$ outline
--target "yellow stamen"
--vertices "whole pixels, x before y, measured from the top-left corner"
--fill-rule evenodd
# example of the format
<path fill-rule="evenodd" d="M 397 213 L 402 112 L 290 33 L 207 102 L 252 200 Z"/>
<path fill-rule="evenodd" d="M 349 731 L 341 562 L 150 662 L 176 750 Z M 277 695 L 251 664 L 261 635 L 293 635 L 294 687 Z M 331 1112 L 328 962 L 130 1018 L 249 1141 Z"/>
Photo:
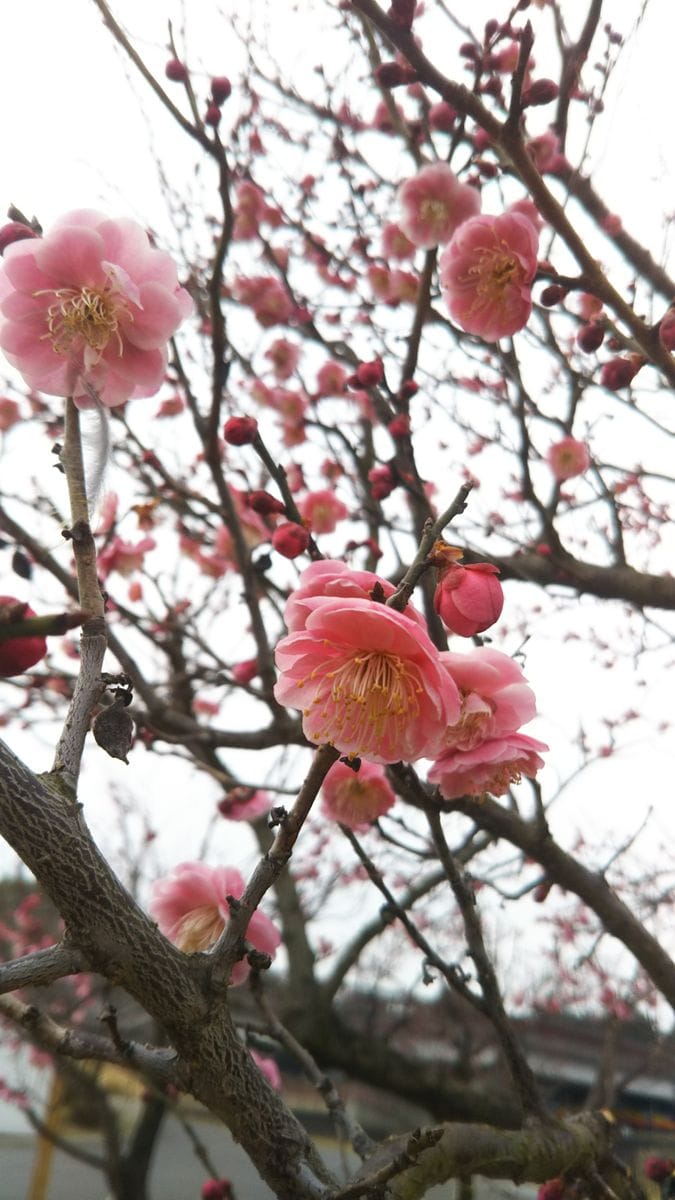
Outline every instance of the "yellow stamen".
<path fill-rule="evenodd" d="M 122 354 L 123 346 L 119 328 L 119 319 L 122 314 L 128 315 L 123 299 L 109 288 L 95 289 L 84 287 L 79 289 L 71 288 L 54 289 L 49 291 L 55 298 L 47 313 L 48 333 L 42 336 L 50 339 L 55 353 L 66 356 L 87 348 L 94 351 L 97 360 L 113 336 L 117 340 L 118 354 Z"/>
<path fill-rule="evenodd" d="M 328 687 L 320 687 L 312 706 L 311 719 L 316 728 L 311 738 L 318 742 L 340 739 L 351 742 L 349 753 L 355 756 L 378 750 L 385 739 L 391 745 L 398 739 L 403 727 L 418 717 L 420 710 L 418 696 L 422 691 L 421 685 L 407 663 L 397 655 L 381 652 L 363 652 L 346 661 L 325 676 Z"/>

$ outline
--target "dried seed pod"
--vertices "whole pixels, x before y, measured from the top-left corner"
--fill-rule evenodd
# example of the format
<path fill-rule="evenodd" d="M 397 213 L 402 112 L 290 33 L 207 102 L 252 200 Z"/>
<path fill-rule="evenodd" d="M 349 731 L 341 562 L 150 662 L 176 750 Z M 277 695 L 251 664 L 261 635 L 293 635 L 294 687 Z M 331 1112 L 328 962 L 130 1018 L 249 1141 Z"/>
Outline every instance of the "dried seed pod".
<path fill-rule="evenodd" d="M 111 705 L 99 712 L 93 722 L 92 729 L 96 742 L 111 757 L 119 759 L 128 764 L 127 754 L 133 744 L 134 736 L 134 723 L 127 709 L 123 698 L 117 697 Z"/>

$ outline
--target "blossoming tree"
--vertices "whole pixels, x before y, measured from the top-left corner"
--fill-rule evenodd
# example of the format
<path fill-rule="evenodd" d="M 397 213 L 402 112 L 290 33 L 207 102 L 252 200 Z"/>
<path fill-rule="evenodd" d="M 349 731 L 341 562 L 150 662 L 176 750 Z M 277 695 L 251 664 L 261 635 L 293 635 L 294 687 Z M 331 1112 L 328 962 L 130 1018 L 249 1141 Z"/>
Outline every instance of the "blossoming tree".
<path fill-rule="evenodd" d="M 495 895 L 513 919 L 534 898 L 563 921 L 568 896 L 587 923 L 573 944 L 596 971 L 583 998 L 629 1015 L 675 1001 L 675 966 L 658 934 L 665 893 L 657 873 L 629 896 L 618 847 L 575 853 L 572 827 L 553 826 L 547 810 L 568 777 L 616 750 L 637 714 L 618 698 L 603 724 L 568 679 L 583 726 L 574 750 L 562 745 L 544 711 L 535 736 L 529 650 L 546 620 L 583 643 L 586 661 L 613 659 L 610 645 L 658 661 L 675 592 L 661 549 L 669 492 L 660 452 L 675 375 L 671 277 L 609 208 L 592 183 L 583 131 L 597 121 L 623 43 L 594 0 L 570 18 L 558 0 L 518 3 L 471 31 L 455 5 L 343 0 L 323 13 L 331 58 L 310 74 L 264 54 L 241 12 L 232 16 L 239 65 L 188 60 L 180 42 L 141 52 L 105 0 L 93 0 L 113 40 L 205 167 L 191 193 L 164 180 L 174 236 L 151 235 L 131 218 L 76 206 L 46 230 L 15 209 L 0 233 L 0 334 L 9 394 L 0 401 L 3 461 L 0 528 L 14 567 L 0 596 L 0 668 L 8 743 L 16 721 L 59 720 L 52 766 L 38 775 L 4 744 L 0 753 L 0 831 L 62 915 L 61 941 L 26 949 L 0 969 L 0 1012 L 54 1057 L 121 1062 L 145 1079 L 150 1097 L 189 1092 L 226 1124 L 280 1200 L 423 1197 L 436 1183 L 478 1175 L 546 1184 L 546 1195 L 637 1197 L 641 1186 L 613 1154 L 611 1119 L 598 1109 L 564 1117 L 548 1110 L 509 1014 L 537 998 L 521 979 L 511 984 L 490 947 Z M 164 790 L 161 756 L 176 755 L 211 790 L 218 829 L 247 826 L 258 857 L 248 872 L 224 855 L 212 821 L 201 861 L 175 861 L 131 895 L 88 830 L 87 766 L 109 754 L 119 773 L 153 752 Z M 449 1053 L 432 1062 L 390 1037 L 373 1038 L 342 999 L 378 976 L 400 989 L 402 960 L 418 982 L 448 989 L 489 1022 L 512 1082 L 502 1092 L 465 1079 Z M 258 1029 L 294 1056 L 325 1097 L 339 1133 L 363 1164 L 339 1181 L 251 1052 L 239 998 L 249 987 L 259 1007 Z M 27 999 L 22 990 L 99 978 L 126 990 L 161 1032 L 156 1045 L 134 1043 L 111 1017 L 109 1037 L 54 1020 L 47 990 Z M 419 1102 L 433 1124 L 377 1145 L 352 1119 L 325 1072 L 333 1069 Z M 57 483 L 12 468 L 28 438 L 53 445 Z M 361 916 L 341 937 L 326 933 L 325 908 L 354 893 Z M 133 1176 L 109 1173 L 109 1185 L 127 1200 L 145 1197 L 147 1163 Z M 603 957 L 610 934 L 626 951 L 615 979 Z M 204 1181 L 203 1197 L 229 1194 L 216 1177 Z M 539 73 L 537 37 L 551 62 Z"/>

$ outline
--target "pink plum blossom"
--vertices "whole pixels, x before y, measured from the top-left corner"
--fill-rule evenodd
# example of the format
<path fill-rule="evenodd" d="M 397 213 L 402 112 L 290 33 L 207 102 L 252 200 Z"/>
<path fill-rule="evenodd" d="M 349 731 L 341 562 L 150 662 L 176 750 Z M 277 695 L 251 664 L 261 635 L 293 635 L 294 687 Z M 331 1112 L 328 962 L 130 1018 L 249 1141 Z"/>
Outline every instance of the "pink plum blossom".
<path fill-rule="evenodd" d="M 451 317 L 467 332 L 477 334 L 487 341 L 496 341 L 523 328 L 529 318 L 532 308 L 531 287 L 537 268 L 538 234 L 532 222 L 520 213 L 508 212 L 498 216 L 475 216 L 462 224 L 441 256 L 439 268 L 441 286 Z"/>
<path fill-rule="evenodd" d="M 282 337 L 274 341 L 265 352 L 265 357 L 270 360 L 275 377 L 278 381 L 284 381 L 290 378 L 297 366 L 300 356 L 300 346 Z"/>
<path fill-rule="evenodd" d="M 416 247 L 405 234 L 399 225 L 394 222 L 389 222 L 384 225 L 381 236 L 382 254 L 385 259 L 405 260 L 414 257 Z"/>
<path fill-rule="evenodd" d="M 319 396 L 342 395 L 345 390 L 348 372 L 341 364 L 333 361 L 328 361 L 317 371 L 317 392 Z"/>
<path fill-rule="evenodd" d="M 348 508 L 335 494 L 331 489 L 323 489 L 309 493 L 298 502 L 298 509 L 302 518 L 312 533 L 323 534 L 334 532 L 338 522 L 345 519 L 349 514 Z"/>
<path fill-rule="evenodd" d="M 175 265 L 167 254 L 154 248 L 143 228 L 129 218 L 111 219 L 94 211 L 82 210 L 63 215 L 47 236 L 15 242 L 7 248 L 0 270 L 0 345 L 10 362 L 18 369 L 29 387 L 54 395 L 72 395 L 81 408 L 93 404 L 88 388 L 93 388 L 106 406 L 121 405 L 132 396 L 149 396 L 158 391 L 164 379 L 167 362 L 167 342 L 193 308 L 192 300 L 178 282 Z"/>
<path fill-rule="evenodd" d="M 520 667 L 512 658 L 491 647 L 480 647 L 467 654 L 443 652 L 441 658 L 459 690 L 461 699 L 460 720 L 446 731 L 445 743 L 446 749 L 467 750 L 472 749 L 483 741 L 516 731 L 536 715 L 536 706 L 533 692 L 527 683 Z"/>
<path fill-rule="evenodd" d="M 442 796 L 449 801 L 465 795 L 480 795 L 487 792 L 497 796 L 505 794 L 512 784 L 519 783 L 523 775 L 533 779 L 537 772 L 544 764 L 538 752 L 549 749 L 545 744 L 527 735 L 515 732 L 486 740 L 469 750 L 448 750 L 436 760 L 429 772 L 429 781 L 438 785 Z"/>
<path fill-rule="evenodd" d="M 5 433 L 21 420 L 19 405 L 15 400 L 5 397 L 0 397 L 0 432 Z"/>
<path fill-rule="evenodd" d="M 156 547 L 155 539 L 146 536 L 137 543 L 125 542 L 119 535 L 115 535 L 99 554 L 97 564 L 100 575 L 104 580 L 110 573 L 115 572 L 126 577 L 142 567 L 145 554 Z"/>
<path fill-rule="evenodd" d="M 585 472 L 590 464 L 591 459 L 588 447 L 582 442 L 572 437 L 568 436 L 551 446 L 546 455 L 546 460 L 556 480 L 562 482 L 579 475 Z"/>
<path fill-rule="evenodd" d="M 276 661 L 280 675 L 274 690 L 278 702 L 302 710 L 304 735 L 314 744 L 331 744 L 342 754 L 385 764 L 434 756 L 446 727 L 459 719 L 459 693 L 430 639 L 417 622 L 384 604 L 369 599 L 321 600 L 306 619 L 304 628 L 283 638 L 276 648 Z"/>
<path fill-rule="evenodd" d="M 357 832 L 365 831 L 371 823 L 390 809 L 395 802 L 395 794 L 387 779 L 384 768 L 378 764 L 362 761 L 357 772 L 347 763 L 339 761 L 331 767 L 322 786 L 322 811 L 326 816 L 347 826 Z"/>
<path fill-rule="evenodd" d="M 499 569 L 491 564 L 485 563 L 464 565 L 453 563 L 444 570 L 435 592 L 434 606 L 448 629 L 459 636 L 469 637 L 484 631 L 497 621 L 502 611 L 504 600 L 502 588 L 497 577 Z"/>
<path fill-rule="evenodd" d="M 460 182 L 447 164 L 440 162 L 425 166 L 413 177 L 402 184 L 397 193 L 402 212 L 399 224 L 408 238 L 415 246 L 427 249 L 448 242 L 460 225 L 480 211 L 480 195 L 476 189 Z"/>
<path fill-rule="evenodd" d="M 170 876 L 159 880 L 154 885 L 149 908 L 161 931 L 185 953 L 205 951 L 215 944 L 228 923 L 230 908 L 227 897 L 239 898 L 244 892 L 244 881 L 239 871 L 230 867 L 212 867 L 200 862 L 189 862 L 177 865 Z M 246 940 L 256 949 L 273 957 L 281 941 L 279 933 L 273 922 L 263 912 L 257 911 L 252 914 L 246 933 Z M 244 960 L 234 964 L 230 982 L 236 986 L 246 979 L 250 970 L 249 964 Z"/>
<path fill-rule="evenodd" d="M 271 1057 L 262 1054 L 251 1048 L 250 1053 L 253 1060 L 272 1088 L 277 1091 L 280 1091 L 282 1087 L 282 1078 L 280 1070 L 275 1060 Z"/>
<path fill-rule="evenodd" d="M 308 617 L 319 604 L 341 598 L 373 600 L 373 590 L 385 600 L 395 592 L 394 585 L 372 572 L 363 570 L 353 570 L 340 560 L 326 559 L 311 563 L 300 575 L 298 585 L 289 598 L 284 611 L 284 618 L 289 634 L 304 629 Z M 412 604 L 408 603 L 404 614 L 418 623 L 426 634 L 426 622 Z"/>

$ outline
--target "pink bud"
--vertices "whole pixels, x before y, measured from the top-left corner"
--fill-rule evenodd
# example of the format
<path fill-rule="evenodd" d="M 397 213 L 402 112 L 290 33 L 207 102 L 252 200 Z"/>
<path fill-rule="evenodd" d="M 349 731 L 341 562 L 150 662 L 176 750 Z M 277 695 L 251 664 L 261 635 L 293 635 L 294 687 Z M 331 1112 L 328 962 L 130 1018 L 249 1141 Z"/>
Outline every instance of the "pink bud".
<path fill-rule="evenodd" d="M 360 363 L 355 372 L 355 377 L 360 387 L 373 387 L 382 383 L 384 379 L 384 369 L 381 360 L 376 359 L 372 361 Z"/>
<path fill-rule="evenodd" d="M 452 132 L 457 116 L 456 110 L 444 101 L 440 101 L 430 107 L 427 116 L 430 128 L 435 131 L 442 132 Z"/>
<path fill-rule="evenodd" d="M 284 503 L 267 492 L 263 490 L 256 490 L 249 493 L 247 500 L 248 506 L 254 511 L 263 516 L 281 514 L 285 514 L 285 507 Z"/>
<path fill-rule="evenodd" d="M 555 81 L 548 79 L 540 79 L 533 82 L 530 86 L 523 90 L 522 97 L 522 103 L 524 107 L 545 105 L 556 99 L 559 93 L 559 88 Z"/>
<path fill-rule="evenodd" d="M 417 76 L 414 70 L 397 62 L 386 62 L 379 65 L 376 69 L 374 73 L 376 81 L 381 87 L 388 88 L 393 88 L 411 83 L 416 81 Z"/>
<path fill-rule="evenodd" d="M 394 439 L 401 438 L 406 438 L 410 433 L 411 426 L 409 417 L 405 414 L 398 414 L 388 425 L 388 431 Z"/>
<path fill-rule="evenodd" d="M 492 564 L 482 563 L 463 566 L 454 562 L 446 569 L 437 586 L 434 598 L 434 606 L 448 629 L 459 636 L 469 637 L 484 631 L 497 621 L 502 611 L 504 600 L 502 588 L 498 579 L 499 569 Z"/>
<path fill-rule="evenodd" d="M 274 531 L 271 541 L 274 549 L 285 557 L 293 559 L 305 552 L 309 543 L 309 534 L 303 526 L 293 522 L 285 522 Z"/>
<path fill-rule="evenodd" d="M 567 289 L 560 285 L 556 284 L 551 284 L 544 288 L 540 297 L 540 303 L 546 307 L 552 307 L 564 300 L 567 295 Z"/>
<path fill-rule="evenodd" d="M 246 416 L 233 416 L 226 421 L 224 426 L 223 435 L 226 442 L 231 445 L 239 446 L 253 443 L 258 433 L 258 424 L 255 418 Z"/>
<path fill-rule="evenodd" d="M 211 94 L 213 101 L 216 105 L 221 105 L 228 99 L 231 94 L 232 89 L 230 80 L 225 76 L 212 77 L 211 84 Z"/>
<path fill-rule="evenodd" d="M 17 241 L 25 239 L 40 236 L 30 226 L 22 222 L 12 221 L 0 227 L 0 255 L 2 255 L 7 246 Z"/>
<path fill-rule="evenodd" d="M 643 364 L 642 360 L 635 362 L 634 358 L 622 358 L 618 357 L 610 360 L 603 365 L 600 376 L 600 383 L 611 390 L 618 390 L 629 385 Z"/>
<path fill-rule="evenodd" d="M 179 82 L 183 83 L 187 81 L 188 77 L 188 71 L 184 64 L 179 60 L 175 58 L 168 61 L 165 67 L 165 74 L 167 78 L 173 82 Z"/>
<path fill-rule="evenodd" d="M 368 473 L 368 478 L 371 485 L 371 494 L 375 500 L 381 500 L 389 496 L 396 486 L 396 484 L 392 470 L 388 465 L 371 468 Z"/>
<path fill-rule="evenodd" d="M 205 124 L 215 128 L 219 125 L 222 116 L 220 108 L 217 104 L 212 102 L 208 104 L 205 114 L 204 119 Z"/>
<path fill-rule="evenodd" d="M 42 659 L 47 654 L 47 642 L 43 636 L 26 636 L 13 638 L 0 643 L 0 677 L 9 677 L 22 674 Z M 11 623 L 36 616 L 34 610 L 13 596 L 0 596 L 0 623 Z"/>
<path fill-rule="evenodd" d="M 596 321 L 583 325 L 579 330 L 576 336 L 576 340 L 577 344 L 582 351 L 586 353 L 591 353 L 598 349 L 604 340 L 606 330 L 603 323 Z"/>
<path fill-rule="evenodd" d="M 231 669 L 231 673 L 234 680 L 240 684 L 247 684 L 253 680 L 259 673 L 259 666 L 257 658 L 247 660 L 234 664 Z"/>

